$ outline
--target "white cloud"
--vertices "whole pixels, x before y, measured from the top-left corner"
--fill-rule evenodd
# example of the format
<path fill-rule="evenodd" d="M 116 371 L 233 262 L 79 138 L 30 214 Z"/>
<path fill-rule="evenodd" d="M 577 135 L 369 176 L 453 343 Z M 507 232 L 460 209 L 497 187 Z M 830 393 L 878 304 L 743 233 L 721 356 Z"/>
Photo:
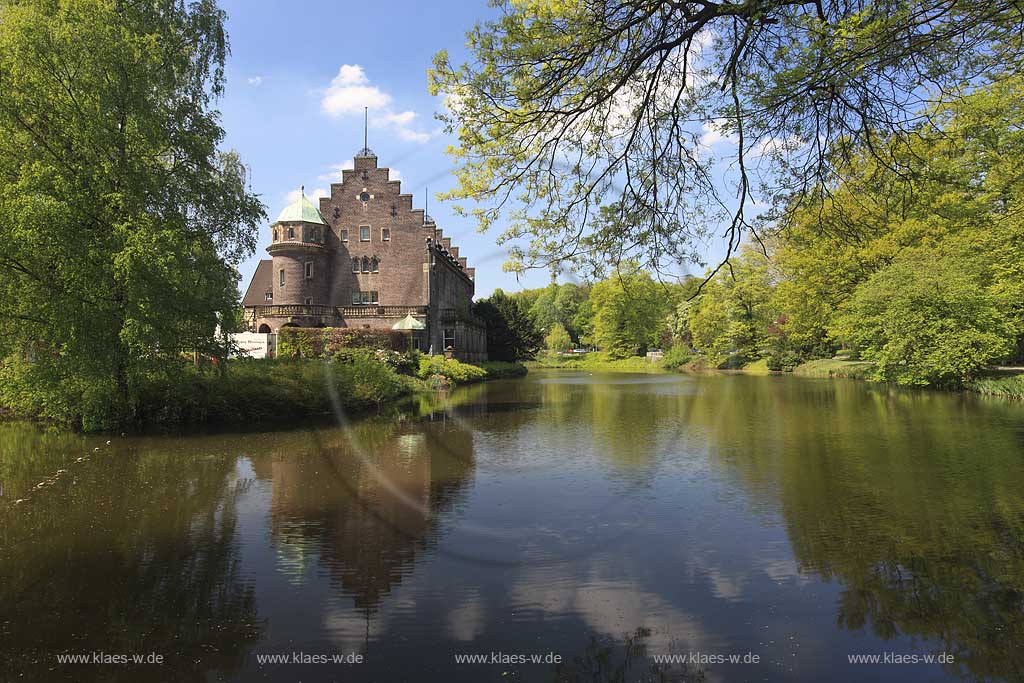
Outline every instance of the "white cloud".
<path fill-rule="evenodd" d="M 416 113 L 409 110 L 397 112 L 392 108 L 393 96 L 371 83 L 362 66 L 344 64 L 324 92 L 321 102 L 321 107 L 324 113 L 335 118 L 353 114 L 361 114 L 366 107 L 370 109 L 370 125 L 376 128 L 390 128 L 402 140 L 423 143 L 430 139 L 432 134 L 414 129 L 411 125 L 417 117 Z"/>
<path fill-rule="evenodd" d="M 305 193 L 306 198 L 317 207 L 319 198 L 329 196 L 329 192 L 323 188 L 317 188 L 312 190 L 306 190 Z M 299 200 L 301 193 L 301 188 L 297 188 L 287 193 L 286 198 L 287 203 L 290 204 Z"/>
<path fill-rule="evenodd" d="M 257 87 L 263 82 L 263 78 L 259 75 L 255 75 L 247 79 L 248 84 Z"/>
<path fill-rule="evenodd" d="M 702 123 L 702 129 L 703 133 L 700 139 L 700 145 L 702 148 L 709 149 L 720 143 L 727 143 L 731 145 L 737 145 L 739 140 L 737 135 L 733 133 L 725 131 L 724 125 L 714 121 Z"/>
<path fill-rule="evenodd" d="M 348 159 L 339 163 L 331 164 L 327 173 L 319 175 L 316 180 L 320 181 L 338 183 L 342 182 L 342 174 L 343 170 L 350 170 L 354 168 L 354 159 Z"/>

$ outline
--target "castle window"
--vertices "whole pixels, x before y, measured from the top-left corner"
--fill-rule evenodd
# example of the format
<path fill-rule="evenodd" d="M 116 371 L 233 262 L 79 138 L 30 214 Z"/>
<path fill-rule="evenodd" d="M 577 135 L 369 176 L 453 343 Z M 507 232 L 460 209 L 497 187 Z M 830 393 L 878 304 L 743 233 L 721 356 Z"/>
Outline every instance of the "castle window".
<path fill-rule="evenodd" d="M 311 229 L 311 240 L 315 242 L 320 240 L 319 239 L 319 230 L 316 226 Z"/>
<path fill-rule="evenodd" d="M 270 302 L 272 302 L 273 298 L 273 296 L 272 292 L 266 292 L 265 295 L 265 301 Z"/>
<path fill-rule="evenodd" d="M 370 259 L 364 255 L 361 262 L 361 269 L 363 273 L 370 273 Z"/>
<path fill-rule="evenodd" d="M 305 297 L 304 301 L 305 305 L 310 306 L 313 304 L 313 298 L 311 297 Z"/>
<path fill-rule="evenodd" d="M 450 348 L 454 348 L 455 342 L 455 333 L 454 328 L 443 328 L 443 348 L 446 349 Z"/>
<path fill-rule="evenodd" d="M 377 273 L 379 269 L 379 259 L 375 256 L 370 259 L 370 272 Z"/>
<path fill-rule="evenodd" d="M 381 229 L 381 241 L 390 241 L 391 237 L 390 232 L 390 228 L 385 227 Z"/>
<path fill-rule="evenodd" d="M 313 261 L 306 261 L 304 265 L 304 271 L 306 279 L 313 279 Z"/>
<path fill-rule="evenodd" d="M 289 226 L 288 231 L 288 239 L 294 239 L 294 228 Z"/>
<path fill-rule="evenodd" d="M 348 242 L 348 229 L 344 229 L 340 231 L 340 236 L 341 242 L 346 243 Z"/>
<path fill-rule="evenodd" d="M 357 257 L 352 257 L 352 273 L 360 273 L 360 259 Z"/>
<path fill-rule="evenodd" d="M 361 291 L 355 292 L 352 293 L 352 305 L 374 305 L 378 304 L 378 291 Z"/>
<path fill-rule="evenodd" d="M 285 274 L 285 270 L 281 269 L 279 272 L 279 283 L 281 287 L 284 287 L 286 282 Z"/>
<path fill-rule="evenodd" d="M 278 231 L 275 229 L 274 229 L 272 235 L 273 233 L 273 241 L 278 241 Z"/>
<path fill-rule="evenodd" d="M 360 242 L 370 242 L 370 226 L 360 226 Z"/>

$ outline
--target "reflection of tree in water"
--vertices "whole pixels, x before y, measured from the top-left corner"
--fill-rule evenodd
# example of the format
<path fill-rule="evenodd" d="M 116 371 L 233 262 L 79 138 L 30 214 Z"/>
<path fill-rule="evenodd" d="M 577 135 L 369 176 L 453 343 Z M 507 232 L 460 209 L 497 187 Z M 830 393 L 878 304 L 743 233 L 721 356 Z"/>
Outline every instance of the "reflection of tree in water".
<path fill-rule="evenodd" d="M 231 481 L 235 458 L 194 458 L 184 466 L 181 453 L 134 453 L 125 449 L 95 456 L 88 462 L 69 465 L 69 475 L 50 488 L 34 494 L 28 503 L 0 512 L 0 653 L 6 673 L 21 672 L 30 678 L 45 670 L 58 677 L 72 673 L 75 680 L 204 680 L 209 671 L 231 672 L 240 666 L 245 647 L 262 633 L 252 587 L 242 580 L 236 530 L 236 504 L 248 483 Z M 151 668 L 126 666 L 75 666 L 63 671 L 56 663 L 55 653 L 85 653 L 96 651 L 111 653 L 162 653 L 166 663 Z"/>
<path fill-rule="evenodd" d="M 753 495 L 777 499 L 799 566 L 843 585 L 836 621 L 851 630 L 871 629 L 879 638 L 890 639 L 905 635 L 937 641 L 940 649 L 954 654 L 960 671 L 976 678 L 1024 680 L 1024 650 L 1013 644 L 1024 643 L 1024 475 L 1016 430 L 1022 414 L 1021 406 L 984 404 L 965 397 L 865 387 L 855 382 L 776 383 L 772 399 L 754 403 L 742 399 L 742 383 L 736 383 L 736 393 L 694 398 L 693 421 L 726 421 L 747 426 L 743 429 L 710 429 L 721 464 L 737 471 Z"/>
<path fill-rule="evenodd" d="M 623 639 L 622 644 L 591 636 L 584 652 L 567 662 L 554 666 L 553 683 L 627 683 L 640 680 L 656 683 L 696 683 L 705 680 L 704 672 L 687 664 L 652 664 L 648 654 L 646 640 L 651 634 L 651 630 L 641 627 Z"/>
<path fill-rule="evenodd" d="M 372 611 L 412 567 L 415 556 L 437 540 L 439 517 L 456 504 L 474 468 L 472 434 L 453 421 L 388 426 L 374 421 L 353 426 L 347 436 L 339 432 L 324 433 L 318 452 L 301 455 L 277 455 L 269 465 L 273 482 L 271 535 L 280 552 L 307 557 L 315 554 L 331 576 L 352 597 L 357 608 Z M 306 566 L 294 567 L 297 581 Z"/>

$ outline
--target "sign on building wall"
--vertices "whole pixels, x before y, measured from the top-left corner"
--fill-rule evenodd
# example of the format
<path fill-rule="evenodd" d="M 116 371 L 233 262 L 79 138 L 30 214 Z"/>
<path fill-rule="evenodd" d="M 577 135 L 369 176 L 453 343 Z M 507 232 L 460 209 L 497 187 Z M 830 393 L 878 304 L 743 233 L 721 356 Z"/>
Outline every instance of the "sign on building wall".
<path fill-rule="evenodd" d="M 246 357 L 259 359 L 276 357 L 277 335 L 266 333 L 247 333 L 230 334 L 230 338 L 233 344 L 239 348 L 230 357 Z"/>

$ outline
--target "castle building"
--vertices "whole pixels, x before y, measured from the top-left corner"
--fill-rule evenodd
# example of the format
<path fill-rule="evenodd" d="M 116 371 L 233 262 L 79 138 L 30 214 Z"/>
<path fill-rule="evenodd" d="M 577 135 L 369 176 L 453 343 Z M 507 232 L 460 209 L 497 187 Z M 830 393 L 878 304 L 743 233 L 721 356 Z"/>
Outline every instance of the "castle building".
<path fill-rule="evenodd" d="M 276 332 L 283 327 L 336 327 L 408 330 L 412 345 L 427 353 L 447 352 L 465 361 L 486 359 L 486 331 L 482 322 L 471 314 L 475 272 L 423 209 L 413 209 L 413 195 L 401 193 L 401 181 L 389 179 L 389 168 L 377 166 L 377 156 L 366 147 L 354 159 L 354 168 L 343 170 L 341 183 L 331 183 L 329 197 L 319 198 L 319 208 L 303 195 L 284 209 L 270 228 L 269 259 L 261 260 L 243 298 L 248 324 L 254 332 Z"/>

